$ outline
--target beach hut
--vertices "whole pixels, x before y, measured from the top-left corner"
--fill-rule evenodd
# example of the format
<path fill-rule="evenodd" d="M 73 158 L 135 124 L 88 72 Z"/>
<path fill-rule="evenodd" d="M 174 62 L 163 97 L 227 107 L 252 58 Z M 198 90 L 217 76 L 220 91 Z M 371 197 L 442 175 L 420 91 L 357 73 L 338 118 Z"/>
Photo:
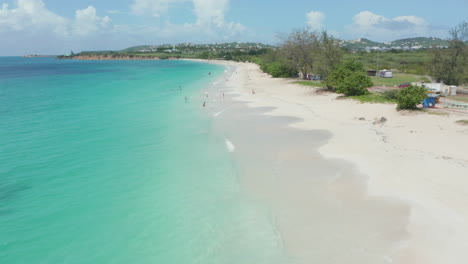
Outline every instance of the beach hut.
<path fill-rule="evenodd" d="M 368 70 L 367 72 L 367 76 L 376 76 L 377 75 L 377 71 L 375 70 Z"/>

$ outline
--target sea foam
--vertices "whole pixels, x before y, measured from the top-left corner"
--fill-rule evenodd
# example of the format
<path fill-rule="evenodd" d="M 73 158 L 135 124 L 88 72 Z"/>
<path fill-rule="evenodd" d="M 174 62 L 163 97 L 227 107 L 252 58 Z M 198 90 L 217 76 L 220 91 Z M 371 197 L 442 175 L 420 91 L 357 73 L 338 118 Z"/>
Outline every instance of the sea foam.
<path fill-rule="evenodd" d="M 226 138 L 225 143 L 227 148 L 229 152 L 234 152 L 235 148 L 234 144 L 229 140 L 227 139 Z"/>

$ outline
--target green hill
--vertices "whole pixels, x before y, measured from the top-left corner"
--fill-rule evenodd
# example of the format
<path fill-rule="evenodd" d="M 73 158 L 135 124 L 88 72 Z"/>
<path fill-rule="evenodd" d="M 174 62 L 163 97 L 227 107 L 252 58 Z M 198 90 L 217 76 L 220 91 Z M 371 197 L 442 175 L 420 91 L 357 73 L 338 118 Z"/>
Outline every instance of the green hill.
<path fill-rule="evenodd" d="M 416 37 L 414 38 L 409 38 L 401 39 L 390 42 L 382 43 L 384 42 L 376 42 L 368 39 L 362 38 L 355 40 L 343 41 L 342 46 L 347 48 L 350 50 L 357 50 L 355 51 L 364 50 L 373 50 L 384 51 L 392 49 L 399 50 L 410 50 L 425 49 L 435 47 L 444 47 L 448 46 L 448 41 L 439 38 L 429 37 Z"/>
<path fill-rule="evenodd" d="M 135 46 L 127 48 L 121 51 L 124 52 L 137 52 L 145 50 L 148 51 L 156 51 L 157 47 L 158 46 L 148 45 L 142 45 L 138 46 Z"/>
<path fill-rule="evenodd" d="M 351 50 L 361 50 L 365 49 L 367 47 L 381 46 L 384 44 L 382 43 L 377 42 L 364 38 L 358 38 L 360 39 L 353 40 L 343 41 L 342 45 L 347 48 Z"/>
<path fill-rule="evenodd" d="M 390 46 L 401 46 L 399 47 L 408 46 L 410 47 L 415 46 L 421 46 L 424 48 L 428 48 L 436 46 L 448 46 L 448 42 L 445 40 L 439 38 L 427 37 L 418 37 L 414 38 L 409 38 L 397 40 L 394 41 L 389 43 Z"/>

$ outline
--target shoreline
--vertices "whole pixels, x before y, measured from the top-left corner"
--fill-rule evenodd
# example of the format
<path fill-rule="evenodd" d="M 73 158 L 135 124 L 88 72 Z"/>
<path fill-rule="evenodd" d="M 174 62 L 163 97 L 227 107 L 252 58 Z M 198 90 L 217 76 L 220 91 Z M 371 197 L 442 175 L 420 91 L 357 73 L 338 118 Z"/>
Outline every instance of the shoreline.
<path fill-rule="evenodd" d="M 318 153 L 328 160 L 338 160 L 351 163 L 350 168 L 355 167 L 356 173 L 363 175 L 366 197 L 376 198 L 394 202 L 394 206 L 400 206 L 396 213 L 392 213 L 392 207 L 382 213 L 388 213 L 387 217 L 404 215 L 407 206 L 407 221 L 400 221 L 401 226 L 399 243 L 394 244 L 392 256 L 382 256 L 382 263 L 454 263 L 468 257 L 463 246 L 468 243 L 468 196 L 464 188 L 468 183 L 468 156 L 465 152 L 468 148 L 468 128 L 454 122 L 467 117 L 460 115 L 438 116 L 421 113 L 397 112 L 394 105 L 378 104 L 362 104 L 352 101 L 336 100 L 337 94 L 317 93 L 317 89 L 299 86 L 286 79 L 274 79 L 259 70 L 257 64 L 198 60 L 204 62 L 236 67 L 236 74 L 227 79 L 226 86 L 230 88 L 235 101 L 242 102 L 251 109 L 266 109 L 259 116 L 291 117 L 293 121 L 283 121 L 279 123 L 298 131 L 312 131 L 325 130 L 331 132 L 331 137 L 322 145 L 318 147 Z M 302 263 L 317 261 L 304 251 L 315 249 L 302 244 L 308 239 L 307 235 L 293 232 L 294 226 L 290 223 L 279 227 L 282 237 L 289 241 L 285 243 L 286 249 Z M 288 202 L 283 195 L 281 199 L 273 198 L 271 206 L 293 206 L 301 209 L 293 220 L 307 219 L 308 205 L 297 200 Z M 301 184 L 294 184 L 291 188 L 305 200 L 314 201 L 312 196 L 300 188 Z M 300 153 L 294 158 L 299 160 L 310 154 Z M 272 209 L 278 218 L 283 209 Z M 374 122 L 384 116 L 388 120 L 383 123 Z M 261 131 L 263 137 L 268 137 L 269 131 Z M 269 178 L 263 178 L 262 183 L 268 185 Z M 302 223 L 305 229 L 313 223 Z M 248 171 L 245 177 L 251 177 Z M 350 187 L 345 183 L 344 188 Z M 272 140 L 273 145 L 278 143 Z"/>

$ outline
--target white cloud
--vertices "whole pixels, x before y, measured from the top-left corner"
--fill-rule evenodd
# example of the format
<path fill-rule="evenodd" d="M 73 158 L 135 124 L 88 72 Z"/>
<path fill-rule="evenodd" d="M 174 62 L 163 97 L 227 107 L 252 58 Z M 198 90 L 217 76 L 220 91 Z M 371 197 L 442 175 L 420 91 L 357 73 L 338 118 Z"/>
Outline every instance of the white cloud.
<path fill-rule="evenodd" d="M 422 18 L 414 16 L 401 16 L 393 18 L 389 18 L 375 14 L 369 11 L 363 11 L 353 17 L 353 24 L 347 26 L 348 34 L 350 34 L 354 37 L 363 37 L 370 38 L 377 41 L 385 41 L 408 37 L 423 36 L 427 36 L 434 32 L 430 30 L 430 26 L 428 22 Z"/>
<path fill-rule="evenodd" d="M 51 34 L 57 37 L 68 38 L 81 37 L 96 33 L 100 31 L 109 29 L 111 21 L 109 17 L 98 17 L 96 10 L 92 5 L 85 9 L 76 11 L 76 17 L 72 20 L 58 15 L 48 10 L 42 0 L 15 0 L 16 7 L 10 8 L 7 4 L 3 4 L 0 10 L 0 33 L 14 32 L 16 33 L 20 32 L 24 34 L 37 35 Z"/>
<path fill-rule="evenodd" d="M 194 6 L 194 12 L 197 18 L 197 24 L 204 25 L 212 23 L 219 27 L 222 27 L 224 23 L 224 15 L 227 11 L 229 6 L 229 0 L 193 0 Z"/>
<path fill-rule="evenodd" d="M 317 11 L 312 11 L 306 14 L 307 22 L 308 27 L 313 30 L 322 30 L 323 28 L 323 22 L 325 18 L 325 14 L 321 12 Z"/>
<path fill-rule="evenodd" d="M 149 14 L 155 17 L 159 17 L 166 12 L 167 12 L 170 7 L 176 3 L 180 3 L 188 1 L 186 0 L 134 0 L 134 1 L 131 7 L 133 12 L 138 15 L 142 15 Z"/>
<path fill-rule="evenodd" d="M 0 50 L 0 54 L 6 54 L 6 55 L 26 53 L 37 53 L 50 54 L 63 52 L 72 49 L 78 50 L 85 49 L 92 49 L 106 45 L 112 45 L 112 36 L 115 32 L 110 18 L 106 16 L 102 17 L 98 16 L 96 9 L 92 5 L 85 9 L 77 10 L 74 18 L 67 18 L 54 13 L 47 9 L 43 0 L 15 0 L 12 6 L 5 4 L 0 5 Z"/>
<path fill-rule="evenodd" d="M 0 54 L 44 53 L 49 54 L 65 52 L 71 49 L 75 50 L 118 49 L 133 45 L 140 45 L 146 43 L 179 42 L 209 42 L 233 40 L 242 33 L 246 33 L 246 28 L 238 22 L 226 21 L 225 16 L 229 9 L 229 0 L 133 0 L 132 8 L 134 13 L 144 14 L 156 18 L 150 25 L 134 25 L 128 24 L 114 25 L 109 16 L 99 16 L 98 11 L 92 6 L 75 11 L 75 17 L 67 18 L 48 10 L 43 0 L 14 0 L 13 5 L 0 4 Z M 177 4 L 184 4 L 184 8 L 191 7 L 194 17 L 190 23 L 174 24 L 168 21 L 162 21 L 161 16 L 172 7 L 181 7 Z M 106 13 L 116 13 L 111 10 L 107 10 Z"/>
<path fill-rule="evenodd" d="M 67 26 L 68 20 L 51 12 L 45 8 L 45 6 L 42 0 L 15 0 L 16 8 L 9 8 L 8 4 L 3 4 L 0 10 L 0 33 L 5 32 L 14 32 L 21 31 L 33 34 L 41 33 L 45 31 L 49 31 L 62 36 L 67 35 Z"/>
<path fill-rule="evenodd" d="M 160 29 L 162 35 L 170 34 L 169 29 L 176 34 L 180 33 L 193 34 L 201 34 L 200 37 L 209 37 L 213 39 L 228 38 L 239 34 L 245 31 L 246 29 L 242 24 L 225 20 L 225 15 L 228 11 L 230 2 L 229 0 L 134 0 L 132 6 L 132 10 L 135 14 L 142 15 L 150 15 L 156 18 L 160 18 L 172 8 L 182 3 L 189 3 L 193 5 L 193 9 L 192 11 L 195 16 L 195 22 L 175 25 L 168 22 L 164 27 Z"/>
<path fill-rule="evenodd" d="M 96 10 L 92 5 L 87 8 L 82 10 L 77 10 L 76 13 L 75 20 L 73 24 L 73 31 L 76 35 L 81 36 L 85 36 L 91 34 L 96 33 L 102 30 L 109 30 L 111 26 L 111 20 L 108 16 L 102 17 L 97 16 Z"/>

